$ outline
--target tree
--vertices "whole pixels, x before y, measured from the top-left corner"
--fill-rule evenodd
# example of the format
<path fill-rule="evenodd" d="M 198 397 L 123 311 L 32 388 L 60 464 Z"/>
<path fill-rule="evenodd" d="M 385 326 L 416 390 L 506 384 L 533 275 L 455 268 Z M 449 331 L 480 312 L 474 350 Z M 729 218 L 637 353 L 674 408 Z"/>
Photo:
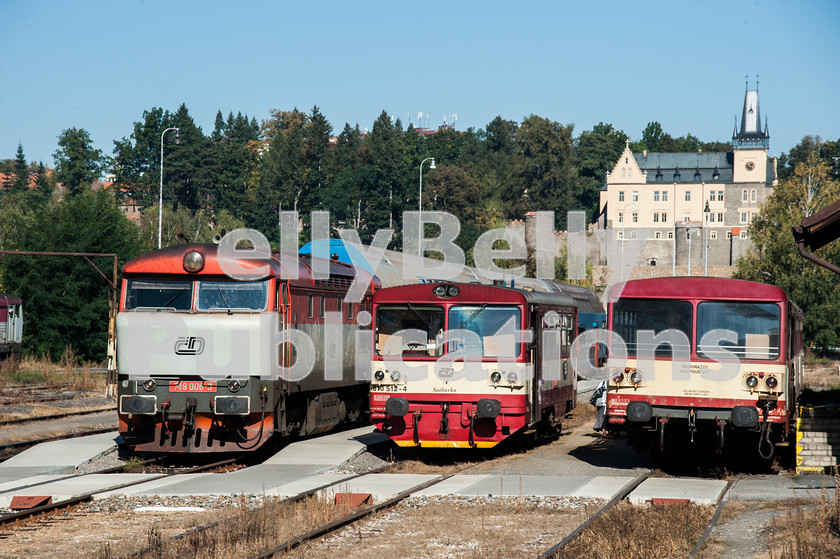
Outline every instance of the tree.
<path fill-rule="evenodd" d="M 160 140 L 162 132 L 172 126 L 172 115 L 161 108 L 155 107 L 144 112 L 142 122 L 134 122 L 132 135 L 114 142 L 113 171 L 115 178 L 116 193 L 118 197 L 124 194 L 130 196 L 141 206 L 148 206 L 157 203 L 159 190 Z"/>
<path fill-rule="evenodd" d="M 94 149 L 89 134 L 85 129 L 73 127 L 65 130 L 58 137 L 59 148 L 54 154 L 57 181 L 64 184 L 70 197 L 77 196 L 89 187 L 92 182 L 99 178 L 108 160 L 99 149 Z"/>
<path fill-rule="evenodd" d="M 615 130 L 611 124 L 605 124 L 601 122 L 590 131 L 583 132 L 575 141 L 575 151 L 579 164 L 579 171 L 581 195 L 580 201 L 587 212 L 587 222 L 593 222 L 598 209 L 600 188 L 605 182 L 606 173 L 614 167 L 625 147 L 628 137 L 623 131 Z"/>
<path fill-rule="evenodd" d="M 83 258 L 9 255 L 0 261 L 5 288 L 21 296 L 25 300 L 27 324 L 23 347 L 28 354 L 59 356 L 69 344 L 82 359 L 101 360 L 105 358 L 107 341 L 109 286 L 99 273 Z M 117 253 L 121 264 L 139 253 L 137 227 L 123 215 L 110 192 L 85 190 L 63 201 L 51 204 L 41 211 L 34 211 L 18 221 L 17 235 L 7 250 L 75 252 Z M 110 279 L 110 261 L 105 258 L 94 260 Z"/>
<path fill-rule="evenodd" d="M 792 234 L 792 227 L 800 224 L 806 218 L 840 198 L 840 182 L 831 178 L 829 165 L 812 150 L 802 162 L 798 164 L 789 178 L 780 180 L 772 195 L 763 206 L 750 227 L 753 246 L 748 255 L 738 261 L 736 277 L 775 285 L 784 288 L 805 314 L 804 326 L 806 339 L 824 347 L 840 345 L 840 326 L 834 318 L 840 313 L 840 277 L 801 257 Z M 819 257 L 834 263 L 840 263 L 840 243 L 834 242 L 818 250 Z"/>
<path fill-rule="evenodd" d="M 29 169 L 27 165 L 22 146 L 19 142 L 13 169 L 15 179 L 7 180 L 6 187 L 9 192 L 27 192 L 29 188 L 30 178 L 29 173 Z"/>

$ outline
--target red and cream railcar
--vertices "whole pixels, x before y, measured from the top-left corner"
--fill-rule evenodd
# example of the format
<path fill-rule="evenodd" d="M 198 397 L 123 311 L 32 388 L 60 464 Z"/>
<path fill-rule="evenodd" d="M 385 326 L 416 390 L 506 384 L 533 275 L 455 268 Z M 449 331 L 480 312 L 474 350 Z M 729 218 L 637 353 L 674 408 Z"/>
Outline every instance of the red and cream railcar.
<path fill-rule="evenodd" d="M 569 361 L 570 346 L 577 332 L 577 306 L 575 300 L 561 292 L 536 292 L 498 286 L 450 283 L 427 283 L 382 289 L 373 296 L 374 334 L 370 405 L 372 422 L 400 446 L 432 448 L 491 448 L 506 438 L 540 422 L 558 424 L 575 403 L 576 378 Z"/>
<path fill-rule="evenodd" d="M 368 381 L 355 378 L 355 320 L 361 306 L 346 302 L 344 297 L 357 275 L 361 275 L 367 291 L 361 307 L 369 308 L 372 291 L 379 282 L 364 270 L 333 260 L 324 263 L 330 274 L 327 280 L 314 279 L 312 256 L 266 254 L 261 258 L 238 258 L 236 263 L 242 271 L 230 277 L 220 263 L 218 244 L 185 244 L 151 252 L 124 264 L 121 302 L 117 322 L 117 344 L 119 375 L 119 430 L 125 442 L 136 451 L 183 452 L 239 452 L 256 449 L 274 435 L 308 435 L 332 429 L 342 422 L 358 420 L 367 407 Z M 304 351 L 313 368 L 303 379 L 295 368 Z M 300 343 L 304 333 L 313 344 Z"/>
<path fill-rule="evenodd" d="M 759 283 L 730 279 L 698 277 L 672 277 L 629 281 L 612 287 L 608 300 L 608 325 L 613 337 L 611 345 L 607 402 L 607 428 L 614 431 L 627 429 L 631 440 L 641 451 L 652 443 L 655 450 L 662 450 L 667 442 L 695 442 L 695 436 L 715 442 L 720 452 L 729 435 L 752 440 L 760 456 L 770 458 L 777 444 L 790 444 L 802 374 L 802 314 L 781 288 Z"/>

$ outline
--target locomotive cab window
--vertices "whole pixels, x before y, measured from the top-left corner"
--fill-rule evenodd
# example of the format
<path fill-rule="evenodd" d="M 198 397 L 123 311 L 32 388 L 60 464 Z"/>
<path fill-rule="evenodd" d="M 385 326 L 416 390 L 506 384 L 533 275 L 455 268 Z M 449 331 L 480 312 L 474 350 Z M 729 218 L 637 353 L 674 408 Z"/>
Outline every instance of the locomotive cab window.
<path fill-rule="evenodd" d="M 681 345 L 672 349 L 669 344 L 661 344 L 655 348 L 648 346 L 642 346 L 637 339 L 637 331 L 642 330 L 652 330 L 655 336 L 665 330 L 674 329 L 683 332 L 690 344 L 692 336 L 692 316 L 693 312 L 691 303 L 687 301 L 646 299 L 642 300 L 626 299 L 620 299 L 613 304 L 613 331 L 624 340 L 629 356 L 635 356 L 642 352 L 652 353 L 656 356 L 669 357 L 675 354 L 690 354 L 690 346 Z"/>
<path fill-rule="evenodd" d="M 150 280 L 127 279 L 125 306 L 127 310 L 165 310 L 187 311 L 191 309 L 192 303 L 193 281 Z"/>
<path fill-rule="evenodd" d="M 267 309 L 268 280 L 261 281 L 198 281 L 198 300 L 197 307 L 199 311 L 261 311 Z"/>
<path fill-rule="evenodd" d="M 466 343 L 462 350 L 465 355 L 480 355 L 484 357 L 512 357 L 520 355 L 521 344 L 517 343 L 516 330 L 521 329 L 521 311 L 517 306 L 464 305 L 450 307 L 448 329 L 452 331 L 457 329 L 470 331 L 476 333 L 481 344 L 480 348 L 476 343 Z M 449 351 L 455 351 L 451 346 Z M 451 345 L 458 342 L 450 342 Z"/>
<path fill-rule="evenodd" d="M 410 302 L 405 305 L 381 305 L 376 308 L 376 318 L 375 347 L 377 355 L 434 356 L 442 355 L 443 349 L 439 342 L 444 326 L 444 311 L 441 306 L 423 305 L 415 305 Z"/>
<path fill-rule="evenodd" d="M 702 302 L 698 305 L 697 316 L 697 335 L 698 343 L 706 333 L 713 329 L 721 329 L 733 331 L 737 334 L 737 342 L 733 343 L 725 340 L 712 344 L 735 354 L 739 359 L 778 359 L 780 351 L 781 308 L 774 303 L 727 302 Z M 697 354 L 702 357 L 707 357 L 698 346 Z"/>

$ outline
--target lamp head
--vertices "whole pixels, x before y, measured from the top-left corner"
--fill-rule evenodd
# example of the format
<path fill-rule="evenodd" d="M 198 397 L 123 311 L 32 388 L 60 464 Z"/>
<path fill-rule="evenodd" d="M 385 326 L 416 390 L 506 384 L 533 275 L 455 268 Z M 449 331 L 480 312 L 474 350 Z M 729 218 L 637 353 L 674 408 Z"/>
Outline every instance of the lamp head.
<path fill-rule="evenodd" d="M 180 131 L 177 127 L 175 130 L 176 131 L 175 140 L 176 145 L 180 145 Z"/>
<path fill-rule="evenodd" d="M 434 158 L 432 158 L 430 166 L 430 170 L 436 169 L 436 166 Z"/>

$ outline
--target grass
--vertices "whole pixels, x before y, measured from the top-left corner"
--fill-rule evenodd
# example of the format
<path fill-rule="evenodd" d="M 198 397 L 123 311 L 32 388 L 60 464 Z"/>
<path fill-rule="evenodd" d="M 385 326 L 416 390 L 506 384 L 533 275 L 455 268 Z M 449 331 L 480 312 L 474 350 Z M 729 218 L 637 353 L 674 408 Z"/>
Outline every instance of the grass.
<path fill-rule="evenodd" d="M 784 514 L 774 519 L 770 527 L 769 546 L 771 559 L 822 559 L 828 557 L 840 557 L 840 474 L 835 473 L 833 491 L 822 489 L 820 499 L 815 503 L 796 503 Z"/>
<path fill-rule="evenodd" d="M 593 521 L 587 529 L 582 532 L 559 552 L 556 558 L 595 559 L 619 557 L 623 559 L 676 558 L 685 558 L 697 543 L 713 514 L 713 508 L 691 504 L 655 505 L 638 507 L 627 503 L 619 503 Z"/>
<path fill-rule="evenodd" d="M 7 361 L 0 364 L 0 392 L 34 386 L 44 386 L 48 389 L 56 390 L 93 391 L 100 390 L 105 391 L 106 375 L 92 370 L 101 368 L 101 364 L 89 362 L 82 362 L 74 353 L 69 345 L 58 360 L 53 361 L 49 355 L 38 358 L 28 356 L 15 363 Z"/>

